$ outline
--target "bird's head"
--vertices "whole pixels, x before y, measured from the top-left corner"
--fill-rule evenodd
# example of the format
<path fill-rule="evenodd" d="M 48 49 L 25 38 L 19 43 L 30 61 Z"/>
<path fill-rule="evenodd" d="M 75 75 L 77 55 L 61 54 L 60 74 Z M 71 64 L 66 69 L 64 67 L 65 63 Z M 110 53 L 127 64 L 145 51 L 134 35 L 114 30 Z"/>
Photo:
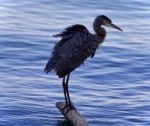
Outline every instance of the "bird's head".
<path fill-rule="evenodd" d="M 112 23 L 111 19 L 110 19 L 104 15 L 100 15 L 102 16 L 98 16 L 96 19 L 100 24 L 105 26 L 113 28 L 118 30 L 123 31 L 123 30 L 116 25 Z"/>

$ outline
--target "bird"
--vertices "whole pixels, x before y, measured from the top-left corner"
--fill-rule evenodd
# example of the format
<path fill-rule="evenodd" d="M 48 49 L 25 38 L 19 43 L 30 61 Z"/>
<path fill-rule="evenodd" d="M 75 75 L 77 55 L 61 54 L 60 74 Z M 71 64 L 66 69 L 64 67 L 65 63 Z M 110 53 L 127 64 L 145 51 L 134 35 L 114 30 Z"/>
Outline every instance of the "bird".
<path fill-rule="evenodd" d="M 89 31 L 84 25 L 78 24 L 73 25 L 66 28 L 65 30 L 58 34 L 54 35 L 54 37 L 58 37 L 62 38 L 57 42 L 54 47 L 51 55 L 45 67 L 44 72 L 47 74 L 53 70 L 55 71 L 56 75 L 58 75 L 59 78 L 62 78 L 62 83 L 64 95 L 66 106 L 68 106 L 73 109 L 73 106 L 70 97 L 68 87 L 69 79 L 71 72 L 72 72 L 82 64 L 83 64 L 85 60 L 91 57 L 92 58 L 93 58 L 100 44 L 101 45 L 102 44 L 106 36 L 106 31 L 103 26 L 105 26 L 113 28 L 118 30 L 123 31 L 123 30 L 116 25 L 111 22 L 113 21 L 106 16 L 104 15 L 100 15 L 96 17 L 93 23 L 93 26 L 94 34 L 90 33 Z"/>

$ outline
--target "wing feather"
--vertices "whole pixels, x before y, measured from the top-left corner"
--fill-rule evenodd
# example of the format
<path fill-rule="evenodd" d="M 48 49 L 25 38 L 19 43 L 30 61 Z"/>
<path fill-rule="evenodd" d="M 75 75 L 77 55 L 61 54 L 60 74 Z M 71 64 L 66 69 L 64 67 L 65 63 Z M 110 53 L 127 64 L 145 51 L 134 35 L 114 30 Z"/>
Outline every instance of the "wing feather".
<path fill-rule="evenodd" d="M 61 33 L 54 36 L 57 37 L 62 37 L 61 39 L 55 46 L 52 53 L 52 57 L 49 60 L 45 68 L 45 72 L 47 73 L 51 71 L 53 68 L 56 72 L 56 73 L 59 77 L 63 77 L 71 72 L 76 68 L 80 66 L 87 58 L 91 56 L 92 57 L 94 56 L 96 49 L 98 45 L 98 42 L 95 36 L 89 33 L 89 32 L 85 26 L 81 25 L 74 25 L 72 26 L 67 28 Z"/>

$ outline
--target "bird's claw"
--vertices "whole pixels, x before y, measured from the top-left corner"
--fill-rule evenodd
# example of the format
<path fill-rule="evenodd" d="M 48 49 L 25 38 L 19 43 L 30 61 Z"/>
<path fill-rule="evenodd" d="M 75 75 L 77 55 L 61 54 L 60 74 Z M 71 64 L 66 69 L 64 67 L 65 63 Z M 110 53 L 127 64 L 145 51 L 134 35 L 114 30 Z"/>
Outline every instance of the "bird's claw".
<path fill-rule="evenodd" d="M 70 110 L 76 110 L 76 108 L 72 105 L 66 105 L 66 107 L 65 105 L 63 109 L 62 109 L 66 115 Z M 65 111 L 65 109 L 66 109 L 66 110 Z"/>
<path fill-rule="evenodd" d="M 68 108 L 68 109 L 65 113 L 66 115 L 69 111 L 73 110 L 77 110 L 76 109 L 73 105 L 69 105 Z"/>

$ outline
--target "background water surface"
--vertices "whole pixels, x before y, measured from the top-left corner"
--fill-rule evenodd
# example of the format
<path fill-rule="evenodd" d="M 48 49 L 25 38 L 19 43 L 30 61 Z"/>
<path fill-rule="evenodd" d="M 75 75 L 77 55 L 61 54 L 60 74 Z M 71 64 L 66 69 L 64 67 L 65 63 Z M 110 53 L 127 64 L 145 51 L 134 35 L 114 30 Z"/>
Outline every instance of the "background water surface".
<path fill-rule="evenodd" d="M 59 39 L 57 38 L 53 38 L 52 35 L 60 32 L 66 27 L 70 25 L 79 23 L 84 24 L 92 33 L 92 24 L 95 17 L 102 14 L 106 15 L 110 18 L 124 30 L 124 32 L 120 32 L 106 27 L 108 33 L 105 41 L 92 60 L 89 59 L 85 64 L 72 73 L 70 84 L 70 91 L 72 100 L 80 112 L 87 120 L 90 126 L 150 126 L 150 0 L 144 0 L 92 0 L 41 0 L 0 0 L 0 126 L 53 126 L 68 125 L 68 122 L 64 122 L 64 118 L 56 108 L 54 103 L 64 100 L 61 82 L 53 72 L 48 75 L 46 75 L 42 72 L 54 45 Z"/>

